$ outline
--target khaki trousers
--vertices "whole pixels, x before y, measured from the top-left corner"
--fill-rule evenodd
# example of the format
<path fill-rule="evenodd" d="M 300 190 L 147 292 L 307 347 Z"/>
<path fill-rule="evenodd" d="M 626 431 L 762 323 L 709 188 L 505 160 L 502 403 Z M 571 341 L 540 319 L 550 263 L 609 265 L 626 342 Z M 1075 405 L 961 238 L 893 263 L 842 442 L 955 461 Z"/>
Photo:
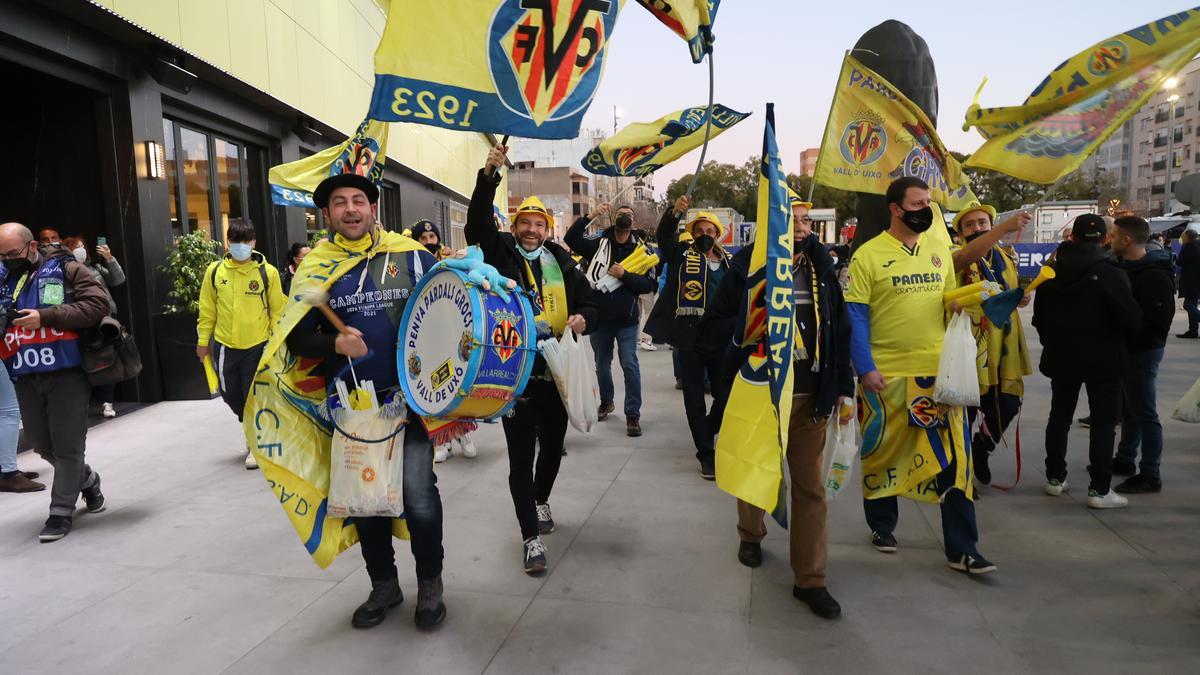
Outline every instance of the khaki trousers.
<path fill-rule="evenodd" d="M 791 496 L 789 517 L 790 559 L 796 586 L 803 588 L 824 588 L 827 554 L 826 529 L 826 504 L 823 483 L 823 451 L 825 440 L 827 418 L 813 420 L 813 396 L 793 397 L 786 457 L 791 483 Z M 738 499 L 737 505 L 739 538 L 745 542 L 760 543 L 766 535 L 763 510 Z"/>

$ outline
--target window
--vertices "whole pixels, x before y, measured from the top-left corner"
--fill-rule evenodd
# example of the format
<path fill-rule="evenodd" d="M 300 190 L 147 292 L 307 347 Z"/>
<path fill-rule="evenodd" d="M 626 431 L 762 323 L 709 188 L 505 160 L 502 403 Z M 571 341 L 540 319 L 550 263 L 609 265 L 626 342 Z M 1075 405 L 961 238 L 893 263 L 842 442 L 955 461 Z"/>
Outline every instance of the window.
<path fill-rule="evenodd" d="M 180 220 L 177 197 L 179 193 L 179 178 L 177 170 L 174 127 L 171 121 L 163 119 L 164 131 L 164 153 L 166 165 L 169 196 L 169 204 L 172 234 L 175 238 L 184 234 L 183 225 Z"/>
<path fill-rule="evenodd" d="M 580 194 L 580 183 L 576 182 L 572 182 L 572 193 L 575 194 Z"/>
<path fill-rule="evenodd" d="M 230 219 L 248 217 L 245 200 L 248 178 L 246 148 L 240 143 L 189 127 L 170 119 L 164 119 L 165 152 L 171 205 L 172 229 L 174 234 L 180 235 L 199 230 L 223 243 Z"/>
<path fill-rule="evenodd" d="M 380 193 L 378 218 L 385 230 L 399 232 L 404 229 L 405 224 L 401 222 L 400 205 L 400 192 L 397 185 L 385 180 L 380 186 Z"/>
<path fill-rule="evenodd" d="M 1051 225 L 1054 221 L 1054 215 L 1049 213 L 1044 213 L 1042 216 L 1042 225 Z"/>
<path fill-rule="evenodd" d="M 1137 174 L 1139 178 L 1143 178 L 1149 175 L 1149 165 L 1142 165 L 1138 167 L 1138 174 Z"/>
<path fill-rule="evenodd" d="M 572 203 L 572 209 L 573 215 L 577 218 L 584 216 L 582 205 L 579 203 Z"/>
<path fill-rule="evenodd" d="M 1141 120 L 1141 131 L 1145 131 L 1149 130 L 1152 118 L 1147 117 Z"/>

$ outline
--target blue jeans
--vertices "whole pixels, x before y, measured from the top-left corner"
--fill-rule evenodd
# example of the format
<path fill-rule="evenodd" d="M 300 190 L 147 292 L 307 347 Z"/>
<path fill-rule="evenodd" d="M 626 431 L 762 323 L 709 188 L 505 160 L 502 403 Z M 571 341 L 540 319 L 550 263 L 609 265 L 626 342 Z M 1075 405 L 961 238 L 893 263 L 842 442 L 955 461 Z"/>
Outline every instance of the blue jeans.
<path fill-rule="evenodd" d="M 4 372 L 0 373 L 0 473 L 6 473 L 13 472 L 18 470 L 16 459 L 20 419 L 20 411 L 14 387 L 5 367 Z"/>
<path fill-rule="evenodd" d="M 641 395 L 640 369 L 637 353 L 638 326 L 634 324 L 623 328 L 598 328 L 590 334 L 591 343 L 595 356 L 598 385 L 601 403 L 612 403 L 615 395 L 611 369 L 614 339 L 616 341 L 618 357 L 624 375 L 625 391 L 624 413 L 626 417 L 640 417 Z"/>
<path fill-rule="evenodd" d="M 1123 401 L 1120 441 L 1117 452 L 1117 458 L 1130 464 L 1135 462 L 1140 444 L 1142 457 L 1139 467 L 1140 473 L 1153 478 L 1159 478 L 1163 439 L 1162 427 L 1158 416 L 1156 402 L 1156 382 L 1158 369 L 1164 355 L 1164 347 L 1130 354 L 1129 374 L 1122 381 Z"/>

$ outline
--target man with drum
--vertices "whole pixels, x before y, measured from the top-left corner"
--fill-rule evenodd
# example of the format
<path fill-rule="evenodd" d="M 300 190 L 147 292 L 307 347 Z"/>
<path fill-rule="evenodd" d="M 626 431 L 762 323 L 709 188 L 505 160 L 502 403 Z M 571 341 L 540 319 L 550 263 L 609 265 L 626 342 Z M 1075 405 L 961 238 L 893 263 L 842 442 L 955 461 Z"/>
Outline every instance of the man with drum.
<path fill-rule="evenodd" d="M 507 163 L 507 147 L 499 144 L 491 150 L 479 176 L 469 205 L 465 232 L 468 245 L 479 245 L 485 260 L 532 295 L 539 340 L 562 335 L 568 328 L 580 334 L 595 322 L 596 310 L 590 286 L 568 251 L 548 239 L 555 221 L 537 196 L 526 199 L 512 217 L 509 232 L 499 231 L 493 218 L 493 202 L 501 177 L 498 170 Z M 540 535 L 554 532 L 554 524 L 548 502 L 560 465 L 568 419 L 566 409 L 544 360 L 539 354 L 526 389 L 510 415 L 502 419 L 510 462 L 509 486 L 523 540 L 524 570 L 529 574 L 543 573 L 547 567 L 546 549 Z"/>

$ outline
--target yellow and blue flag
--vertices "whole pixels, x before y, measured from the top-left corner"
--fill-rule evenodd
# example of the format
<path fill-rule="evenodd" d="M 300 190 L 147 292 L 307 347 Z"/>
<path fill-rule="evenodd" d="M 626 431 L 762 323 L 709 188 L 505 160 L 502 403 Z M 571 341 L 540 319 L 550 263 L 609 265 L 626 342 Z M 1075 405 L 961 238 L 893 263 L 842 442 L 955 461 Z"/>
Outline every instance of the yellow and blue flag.
<path fill-rule="evenodd" d="M 708 106 L 702 106 L 676 111 L 653 122 L 631 124 L 613 136 L 604 140 L 581 160 L 582 166 L 591 173 L 612 176 L 644 176 L 683 156 L 703 143 L 705 127 L 709 119 Z M 748 117 L 749 113 L 744 114 L 715 103 L 712 112 L 711 139 Z"/>
<path fill-rule="evenodd" d="M 950 154 L 936 133 L 936 129 L 921 108 L 912 102 L 888 81 L 847 54 L 842 68 L 820 150 L 814 180 L 823 185 L 843 190 L 883 195 L 890 183 L 901 177 L 912 176 L 923 180 L 930 186 L 932 199 L 951 211 L 957 211 L 976 200 L 958 162 Z"/>
<path fill-rule="evenodd" d="M 964 130 L 975 126 L 987 141 L 965 162 L 966 166 L 985 168 L 1033 182 L 1050 184 L 1078 168 L 1088 156 L 1147 101 L 1162 85 L 1200 52 L 1200 9 L 1192 9 L 1140 26 L 1098 42 L 1055 68 L 1035 89 L 1022 105 L 998 108 L 981 108 L 976 100 L 967 111 Z"/>
<path fill-rule="evenodd" d="M 331 147 L 309 157 L 272 167 L 269 172 L 269 179 L 272 201 L 275 205 L 314 208 L 313 192 L 322 180 L 328 176 L 349 173 L 355 173 L 367 177 L 378 185 L 382 180 L 386 153 L 389 124 L 366 118 L 358 127 L 354 135 L 340 145 Z"/>
<path fill-rule="evenodd" d="M 369 115 L 377 120 L 425 124 L 458 130 L 550 139 L 574 138 L 601 80 L 607 46 L 624 0 L 434 0 L 404 0 L 390 3 L 385 31 L 375 54 L 375 82 Z"/>
<path fill-rule="evenodd" d="M 706 54 L 711 53 L 713 40 L 712 28 L 721 0 L 636 0 L 665 25 L 687 42 L 694 63 L 700 63 Z"/>
<path fill-rule="evenodd" d="M 716 449 L 716 481 L 721 489 L 772 514 L 786 525 L 786 500 L 780 498 L 785 487 L 783 467 L 788 438 L 793 382 L 792 362 L 795 345 L 794 292 L 792 269 L 792 248 L 793 228 L 788 189 L 775 138 L 773 105 L 768 103 L 758 191 L 758 222 L 746 284 L 745 317 L 738 339 L 745 346 L 758 346 L 738 370 L 723 419 Z"/>

